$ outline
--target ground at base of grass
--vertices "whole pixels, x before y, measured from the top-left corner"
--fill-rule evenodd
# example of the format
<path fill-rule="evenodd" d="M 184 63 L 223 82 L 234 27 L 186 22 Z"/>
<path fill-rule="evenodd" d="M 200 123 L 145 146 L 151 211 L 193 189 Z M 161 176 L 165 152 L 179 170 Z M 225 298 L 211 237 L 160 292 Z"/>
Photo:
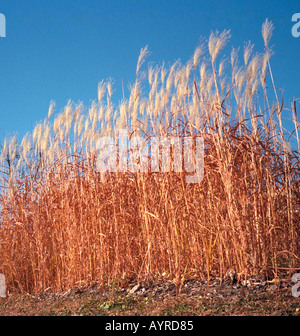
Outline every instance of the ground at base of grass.
<path fill-rule="evenodd" d="M 173 282 L 131 284 L 129 288 L 109 289 L 100 289 L 96 287 L 82 288 L 75 288 L 62 293 L 45 292 L 38 295 L 11 293 L 5 298 L 0 298 L 0 316 L 106 316 L 210 316 L 221 315 L 230 316 L 234 315 L 269 316 L 300 316 L 300 297 L 292 296 L 292 288 L 293 284 L 289 281 L 274 282 L 266 281 L 242 284 L 221 284 L 216 280 L 211 279 L 208 283 L 194 279 L 186 281 L 180 288 L 176 287 Z"/>

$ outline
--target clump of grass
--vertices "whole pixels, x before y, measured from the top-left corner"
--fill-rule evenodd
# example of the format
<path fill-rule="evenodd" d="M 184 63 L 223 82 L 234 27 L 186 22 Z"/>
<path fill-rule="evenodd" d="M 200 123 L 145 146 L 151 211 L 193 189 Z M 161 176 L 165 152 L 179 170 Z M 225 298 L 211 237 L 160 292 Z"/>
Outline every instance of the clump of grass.
<path fill-rule="evenodd" d="M 262 271 L 277 273 L 280 262 L 292 269 L 299 266 L 299 213 L 295 210 L 299 200 L 299 142 L 296 100 L 289 111 L 280 104 L 269 61 L 272 52 L 268 46 L 273 28 L 268 20 L 263 27 L 265 53 L 253 55 L 253 44 L 245 44 L 242 64 L 237 50 L 233 50 L 228 61 L 218 56 L 230 37 L 229 31 L 211 33 L 206 51 L 205 44 L 197 47 L 194 54 L 185 65 L 177 61 L 168 69 L 164 66 L 149 67 L 147 72 L 141 70 L 149 49 L 142 49 L 136 70 L 137 77 L 128 97 L 115 106 L 112 99 L 112 81 L 100 82 L 98 88 L 98 99 L 88 109 L 81 103 L 76 105 L 71 102 L 53 119 L 55 104 L 51 102 L 47 118 L 36 126 L 32 134 L 27 134 L 18 145 L 15 137 L 4 142 L 1 153 L 0 238 L 0 272 L 6 274 L 8 288 L 37 292 L 47 289 L 64 290 L 78 285 L 113 284 L 118 278 L 123 284 L 131 280 L 145 281 L 156 278 L 171 278 L 178 284 L 188 277 L 223 276 L 229 268 L 234 268 L 241 279 Z M 149 140 L 152 136 L 204 138 L 204 177 L 200 184 L 185 183 L 186 172 L 135 172 L 119 169 L 113 172 L 100 173 L 97 167 L 97 138 L 108 135 L 117 140 L 119 130 L 126 128 L 132 136 L 138 134 Z M 289 112 L 295 127 L 293 133 L 285 128 L 285 121 Z M 298 148 L 293 150 L 288 140 L 294 141 Z M 174 153 L 171 149 L 171 165 L 174 163 Z"/>

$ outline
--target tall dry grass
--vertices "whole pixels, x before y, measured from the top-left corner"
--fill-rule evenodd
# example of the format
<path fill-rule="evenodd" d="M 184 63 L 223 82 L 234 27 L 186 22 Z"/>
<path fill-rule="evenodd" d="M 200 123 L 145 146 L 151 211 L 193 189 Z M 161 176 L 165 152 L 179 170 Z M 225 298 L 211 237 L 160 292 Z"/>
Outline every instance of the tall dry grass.
<path fill-rule="evenodd" d="M 266 50 L 261 54 L 253 54 L 253 44 L 245 44 L 242 58 L 237 50 L 233 49 L 229 58 L 221 58 L 219 54 L 230 38 L 230 31 L 212 33 L 208 40 L 208 49 L 205 43 L 196 48 L 195 53 L 185 65 L 178 61 L 168 68 L 164 66 L 149 66 L 147 73 L 141 69 L 148 53 L 147 48 L 142 49 L 138 62 L 135 82 L 131 87 L 129 97 L 115 106 L 112 99 L 112 81 L 98 83 L 98 99 L 89 108 L 69 102 L 62 112 L 54 117 L 55 104 L 51 101 L 48 117 L 36 126 L 32 134 L 27 134 L 18 145 L 16 137 L 4 142 L 1 153 L 0 240 L 0 272 L 6 275 L 8 288 L 39 293 L 45 289 L 60 290 L 80 285 L 125 283 L 130 280 L 173 279 L 178 284 L 188 277 L 223 276 L 229 268 L 234 268 L 241 279 L 260 273 L 272 271 L 275 276 L 281 268 L 296 269 L 299 265 L 300 246 L 299 231 L 299 124 L 297 120 L 296 100 L 288 111 L 281 102 L 271 73 L 269 41 L 274 27 L 266 20 L 262 31 Z M 186 172 L 138 172 L 122 171 L 99 173 L 96 166 L 97 154 L 96 142 L 99 137 L 108 135 L 117 138 L 120 128 L 149 139 L 154 136 L 205 137 L 205 173 L 201 183 L 189 184 L 185 182 Z M 285 129 L 285 118 L 290 118 L 295 127 L 294 131 Z M 292 149 L 289 139 L 298 147 Z"/>

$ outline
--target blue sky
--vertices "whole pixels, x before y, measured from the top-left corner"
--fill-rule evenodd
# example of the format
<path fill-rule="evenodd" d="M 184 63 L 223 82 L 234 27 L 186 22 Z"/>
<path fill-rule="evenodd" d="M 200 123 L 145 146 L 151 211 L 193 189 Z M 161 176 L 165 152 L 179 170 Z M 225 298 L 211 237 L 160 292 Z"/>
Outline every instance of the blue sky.
<path fill-rule="evenodd" d="M 82 101 L 86 104 L 97 98 L 97 86 L 99 81 L 113 77 L 115 84 L 115 103 L 121 98 L 121 84 L 123 79 L 126 90 L 127 84 L 134 81 L 136 64 L 140 49 L 147 44 L 151 53 L 148 62 L 172 64 L 176 59 L 187 61 L 193 53 L 201 37 L 208 37 L 212 30 L 231 29 L 232 36 L 229 47 L 243 47 L 244 42 L 251 40 L 255 45 L 255 51 L 263 51 L 263 41 L 261 35 L 261 27 L 266 17 L 270 19 L 276 27 L 270 44 L 274 46 L 275 54 L 271 61 L 275 81 L 277 86 L 283 89 L 286 105 L 290 106 L 290 102 L 293 98 L 300 97 L 300 38 L 294 38 L 290 32 L 294 23 L 291 20 L 293 13 L 300 13 L 300 0 L 237 1 L 229 0 L 92 0 L 1 0 L 0 10 L 6 17 L 6 38 L 0 38 L 0 139 L 16 132 L 21 136 L 32 130 L 35 124 L 46 117 L 50 101 L 56 101 L 58 111 L 62 109 L 70 99 L 75 102 Z"/>

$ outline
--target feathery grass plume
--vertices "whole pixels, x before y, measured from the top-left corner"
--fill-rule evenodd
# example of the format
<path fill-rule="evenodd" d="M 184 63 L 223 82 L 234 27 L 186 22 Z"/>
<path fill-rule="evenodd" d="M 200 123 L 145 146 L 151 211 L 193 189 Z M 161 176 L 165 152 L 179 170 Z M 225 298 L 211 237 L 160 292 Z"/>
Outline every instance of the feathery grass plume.
<path fill-rule="evenodd" d="M 225 90 L 227 83 L 227 82 L 225 78 L 222 78 L 220 83 L 221 93 L 223 95 L 225 95 Z"/>
<path fill-rule="evenodd" d="M 56 105 L 55 101 L 51 100 L 48 112 L 48 119 L 50 119 L 54 111 Z"/>
<path fill-rule="evenodd" d="M 76 106 L 74 112 L 74 123 L 76 124 L 78 121 L 83 112 L 84 108 L 84 106 L 82 102 L 79 102 Z"/>
<path fill-rule="evenodd" d="M 105 120 L 107 123 L 111 120 L 113 112 L 113 104 L 109 101 L 107 106 L 106 107 Z"/>
<path fill-rule="evenodd" d="M 86 117 L 84 125 L 84 138 L 86 139 L 88 138 L 89 130 L 90 123 L 88 119 Z"/>
<path fill-rule="evenodd" d="M 245 72 L 243 68 L 239 68 L 241 69 L 238 69 L 235 75 L 234 80 L 239 93 L 241 92 L 245 81 Z"/>
<path fill-rule="evenodd" d="M 92 124 L 94 120 L 97 116 L 97 110 L 96 103 L 93 101 L 89 110 L 89 119 Z"/>
<path fill-rule="evenodd" d="M 173 84 L 174 78 L 175 75 L 177 70 L 180 66 L 180 62 L 178 59 L 171 67 L 166 83 L 166 90 L 169 95 Z"/>
<path fill-rule="evenodd" d="M 252 93 L 251 91 L 252 97 L 256 92 L 257 94 L 258 87 L 260 83 L 260 80 L 259 79 L 255 79 L 255 80 L 252 86 Z"/>
<path fill-rule="evenodd" d="M 244 63 L 247 68 L 248 62 L 249 60 L 253 50 L 254 45 L 250 42 L 252 41 L 248 41 L 247 44 L 244 45 Z"/>
<path fill-rule="evenodd" d="M 190 78 L 191 70 L 193 66 L 192 60 L 188 61 L 185 67 L 185 76 L 186 86 L 188 83 Z"/>
<path fill-rule="evenodd" d="M 141 100 L 141 101 L 139 105 L 139 113 L 141 116 L 145 116 L 146 105 L 147 103 L 145 99 Z M 159 95 L 162 96 L 163 92 Z M 163 88 L 162 89 L 163 91 Z"/>
<path fill-rule="evenodd" d="M 17 137 L 15 134 L 11 139 L 9 143 L 8 150 L 9 159 L 10 159 L 12 163 L 16 157 L 17 153 Z"/>
<path fill-rule="evenodd" d="M 155 95 L 155 93 L 157 89 L 159 82 L 158 84 L 158 79 L 159 73 L 157 68 L 155 68 L 153 73 L 153 77 L 149 94 L 149 101 L 151 101 Z M 134 91 L 131 90 L 130 99 L 134 99 L 132 100 L 132 104 L 134 100 L 137 96 L 137 92 L 138 92 L 135 88 L 136 85 L 138 85 L 137 87 L 139 87 L 139 84 L 137 82 L 134 87 L 131 89 L 134 89 Z"/>
<path fill-rule="evenodd" d="M 106 88 L 106 84 L 103 79 L 102 81 L 98 83 L 98 102 L 100 103 L 104 97 L 105 96 Z"/>
<path fill-rule="evenodd" d="M 206 64 L 204 63 L 202 63 L 200 69 L 200 73 L 201 81 L 206 79 Z"/>
<path fill-rule="evenodd" d="M 271 38 L 272 34 L 272 33 L 274 29 L 273 23 L 267 19 L 266 19 L 262 27 L 262 34 L 264 42 L 265 48 L 268 49 L 269 42 Z"/>
<path fill-rule="evenodd" d="M 199 64 L 201 55 L 203 54 L 203 46 L 198 46 L 195 50 L 193 57 L 193 62 L 194 72 Z"/>
<path fill-rule="evenodd" d="M 200 93 L 199 91 L 200 96 L 203 96 L 204 95 L 206 79 L 207 75 L 206 68 L 206 64 L 203 62 L 200 67 L 200 83 L 199 87 L 200 89 Z"/>
<path fill-rule="evenodd" d="M 128 108 L 131 114 L 131 117 L 135 120 L 136 120 L 138 112 L 138 106 L 139 106 L 141 90 L 140 84 L 139 80 L 138 82 L 137 80 L 131 88 L 130 93 L 130 97 L 128 105 Z M 154 83 L 156 84 L 157 87 L 158 77 L 158 72 L 156 72 L 155 75 L 155 79 Z"/>
<path fill-rule="evenodd" d="M 238 64 L 238 55 L 239 49 L 233 48 L 232 49 L 230 57 L 231 64 L 233 76 L 234 76 L 236 68 L 237 68 Z"/>
<path fill-rule="evenodd" d="M 269 47 L 269 43 L 272 36 L 272 33 L 274 29 L 273 23 L 267 19 L 266 19 L 262 26 L 262 34 L 265 46 L 266 52 L 272 53 Z M 277 91 L 275 85 L 272 71 L 271 66 L 269 60 L 269 58 L 267 58 L 267 62 L 271 80 L 272 82 L 273 88 L 277 103 L 277 108 L 279 111 L 280 107 Z"/>
<path fill-rule="evenodd" d="M 219 67 L 218 76 L 221 77 L 222 77 L 223 73 L 224 73 L 226 60 L 224 59 L 219 63 Z"/>
<path fill-rule="evenodd" d="M 111 78 L 110 77 L 107 83 L 107 93 L 109 98 L 111 98 L 113 93 L 113 79 Z"/>
<path fill-rule="evenodd" d="M 54 120 L 53 125 L 53 130 L 55 134 L 57 134 L 63 122 L 62 114 L 60 114 L 62 113 L 58 114 Z M 38 131 L 34 131 L 33 134 L 33 140 L 34 142 L 36 137 L 35 132 L 36 132 Z"/>
<path fill-rule="evenodd" d="M 145 61 L 148 55 L 149 55 L 148 46 L 146 45 L 145 47 L 141 49 L 136 69 L 136 73 L 137 77 L 140 71 L 140 69 L 142 65 Z"/>
<path fill-rule="evenodd" d="M 75 124 L 74 127 L 74 135 L 76 138 L 76 136 L 80 137 L 82 132 L 83 127 L 83 123 L 84 115 L 79 115 L 78 119 L 77 119 Z"/>
<path fill-rule="evenodd" d="M 264 87 L 267 75 L 268 64 L 271 56 L 271 52 L 269 50 L 264 53 L 262 61 L 261 78 L 261 82 Z"/>
<path fill-rule="evenodd" d="M 300 99 L 297 99 L 292 102 L 292 109 L 291 107 L 292 113 L 292 120 L 294 124 L 295 128 L 296 138 L 298 146 L 298 152 L 300 156 L 300 142 L 299 138 L 298 129 L 300 128 L 300 124 L 297 119 L 297 111 L 296 107 L 297 101 Z"/>
<path fill-rule="evenodd" d="M 28 131 L 22 139 L 20 146 L 22 149 L 22 157 L 25 158 L 30 150 L 31 145 L 30 136 L 29 132 Z"/>
<path fill-rule="evenodd" d="M 46 151 L 47 151 L 48 143 L 50 135 L 50 128 L 49 124 L 45 123 L 44 123 L 43 127 L 42 134 L 40 142 L 40 149 L 42 152 L 43 153 L 47 154 Z"/>
<path fill-rule="evenodd" d="M 8 148 L 7 140 L 5 137 L 4 142 L 1 150 L 1 154 L 0 159 L 1 164 L 3 164 L 6 158 L 7 158 Z"/>
<path fill-rule="evenodd" d="M 206 90 L 209 96 L 211 96 L 212 92 L 212 90 L 214 83 L 214 79 L 213 75 L 210 75 L 209 79 L 208 80 Z"/>
<path fill-rule="evenodd" d="M 72 120 L 73 114 L 73 109 L 72 105 L 73 105 L 71 100 L 70 99 L 65 107 L 62 116 L 63 114 L 63 119 L 64 123 L 69 121 L 70 117 Z"/>
<path fill-rule="evenodd" d="M 210 56 L 211 56 L 211 61 L 213 73 L 214 86 L 215 86 L 216 93 L 216 98 L 219 105 L 220 107 L 221 103 L 220 95 L 219 91 L 217 77 L 215 62 L 218 55 L 221 50 L 223 49 L 227 42 L 230 37 L 230 31 L 228 30 L 224 30 L 220 35 L 218 31 L 217 30 L 214 34 L 213 31 L 210 35 L 208 44 Z"/>
<path fill-rule="evenodd" d="M 151 86 L 153 82 L 154 75 L 154 71 L 155 71 L 152 65 L 151 64 L 148 68 L 148 77 L 149 85 Z"/>
<path fill-rule="evenodd" d="M 33 134 L 33 141 L 38 144 L 39 144 L 42 132 L 42 126 L 39 122 L 39 125 L 38 123 L 34 129 Z"/>
<path fill-rule="evenodd" d="M 104 116 L 104 112 L 105 108 L 101 103 L 98 109 L 98 121 L 99 123 L 103 121 Z"/>
<path fill-rule="evenodd" d="M 120 112 L 120 116 L 123 120 L 124 118 L 125 123 L 127 123 L 127 108 L 126 101 L 122 101 L 119 107 Z"/>
<path fill-rule="evenodd" d="M 212 63 L 215 63 L 217 57 L 221 50 L 224 48 L 231 36 L 230 34 L 230 30 L 225 30 L 221 33 L 220 33 L 217 31 L 211 33 L 209 39 L 208 48 L 209 46 L 209 52 L 211 57 Z"/>
<path fill-rule="evenodd" d="M 254 82 L 257 77 L 258 76 L 262 61 L 261 58 L 262 57 L 258 54 L 256 54 L 252 59 L 248 65 L 246 72 L 246 76 L 248 85 L 250 85 Z"/>
<path fill-rule="evenodd" d="M 161 68 L 161 83 L 164 84 L 167 73 L 167 69 L 164 67 L 164 63 Z"/>

